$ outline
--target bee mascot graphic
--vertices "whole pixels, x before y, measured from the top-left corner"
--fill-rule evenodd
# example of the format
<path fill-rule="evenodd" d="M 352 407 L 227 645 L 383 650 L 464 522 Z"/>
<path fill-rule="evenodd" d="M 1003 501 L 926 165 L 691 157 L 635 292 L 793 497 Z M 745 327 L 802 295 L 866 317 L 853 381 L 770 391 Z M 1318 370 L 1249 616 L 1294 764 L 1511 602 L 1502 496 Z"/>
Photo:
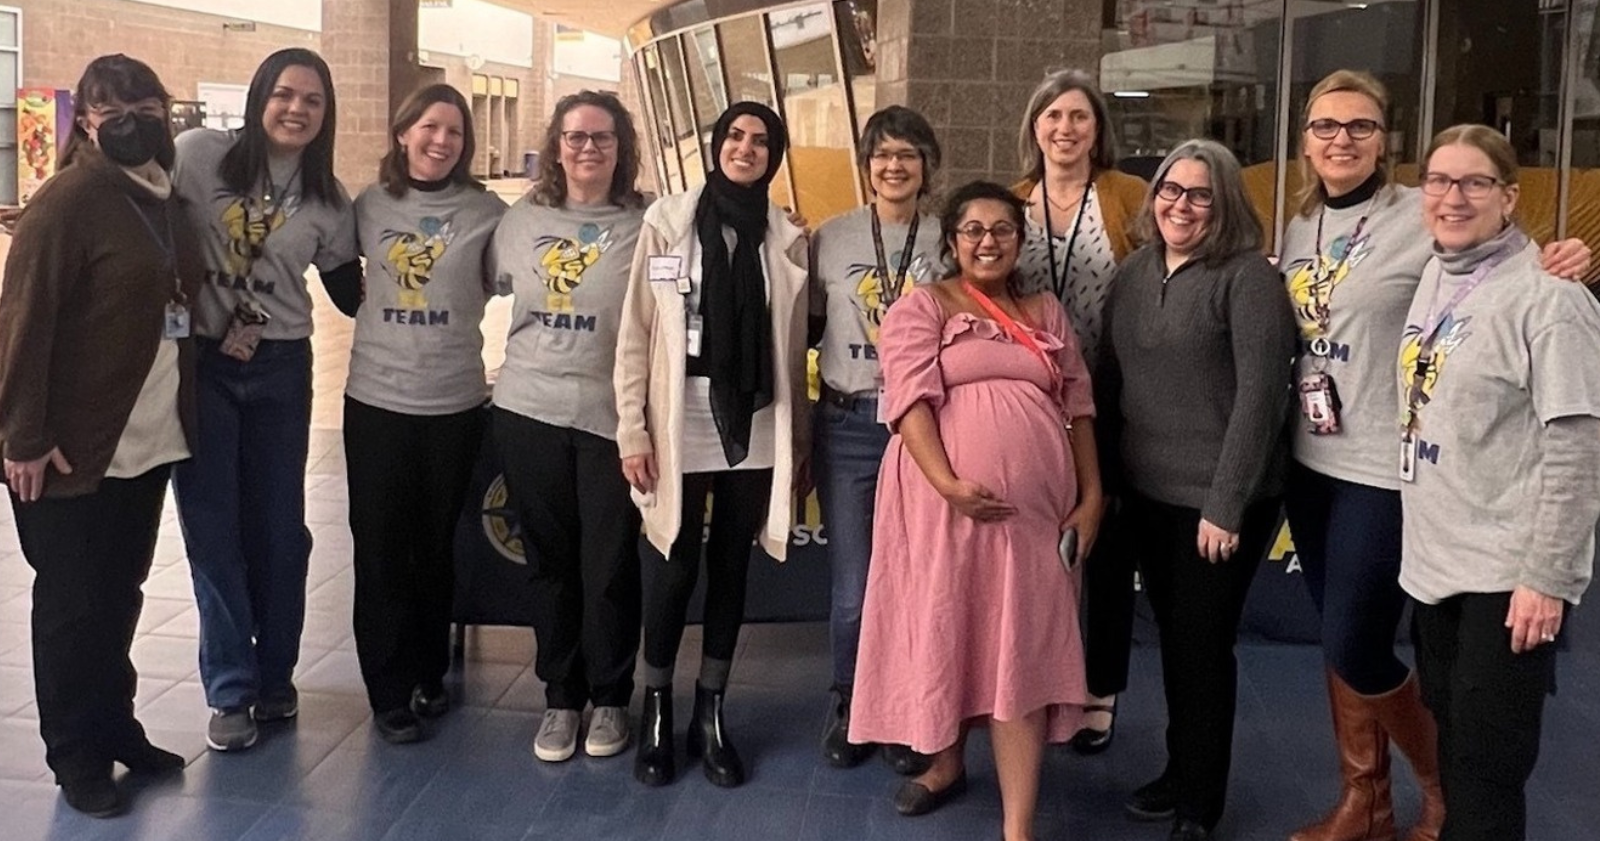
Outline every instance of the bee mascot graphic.
<path fill-rule="evenodd" d="M 609 250 L 613 242 L 610 228 L 603 229 L 595 223 L 586 223 L 579 227 L 575 238 L 556 236 L 545 236 L 535 240 L 535 249 L 545 249 L 539 259 L 547 289 L 547 311 L 554 313 L 573 313 L 572 293 L 581 285 L 584 273 Z"/>
<path fill-rule="evenodd" d="M 427 305 L 424 289 L 431 279 L 432 270 L 445 253 L 454 235 L 451 221 L 429 216 L 421 220 L 416 231 L 411 232 L 390 230 L 385 232 L 381 240 L 388 244 L 384 255 L 386 265 L 400 287 L 400 308 L 414 310 L 425 309 Z"/>
<path fill-rule="evenodd" d="M 249 277 L 254 263 L 262 254 L 264 243 L 268 235 L 282 226 L 298 207 L 298 196 L 290 196 L 283 202 L 275 205 L 249 196 L 234 196 L 224 207 L 220 221 L 229 246 L 226 256 L 226 270 L 231 279 L 239 281 Z"/>
<path fill-rule="evenodd" d="M 1430 402 L 1437 382 L 1449 355 L 1455 351 L 1470 335 L 1467 327 L 1471 320 L 1470 316 L 1459 320 L 1447 315 L 1437 330 L 1437 337 L 1430 352 L 1425 358 L 1422 354 L 1422 327 L 1408 324 L 1404 332 L 1399 357 L 1399 373 L 1403 387 L 1409 392 L 1415 387 L 1420 372 L 1420 394 L 1415 398 L 1420 406 Z"/>
<path fill-rule="evenodd" d="M 1371 252 L 1370 234 L 1366 234 L 1353 241 L 1349 236 L 1341 236 L 1332 243 L 1325 253 L 1290 263 L 1287 268 L 1288 288 L 1297 321 L 1305 338 L 1314 338 L 1319 332 L 1317 313 L 1319 301 L 1327 302 L 1334 290 Z"/>
<path fill-rule="evenodd" d="M 911 292 L 918 277 L 926 276 L 929 269 L 929 262 L 923 254 L 914 258 L 903 277 L 899 278 L 898 291 L 891 297 L 885 295 L 886 287 L 879 275 L 879 268 L 873 264 L 852 264 L 847 271 L 847 278 L 858 278 L 855 293 L 855 301 L 862 317 L 869 344 L 876 345 L 882 321 L 887 313 L 890 303 Z M 891 264 L 896 264 L 902 257 L 900 252 L 896 252 L 890 259 Z"/>

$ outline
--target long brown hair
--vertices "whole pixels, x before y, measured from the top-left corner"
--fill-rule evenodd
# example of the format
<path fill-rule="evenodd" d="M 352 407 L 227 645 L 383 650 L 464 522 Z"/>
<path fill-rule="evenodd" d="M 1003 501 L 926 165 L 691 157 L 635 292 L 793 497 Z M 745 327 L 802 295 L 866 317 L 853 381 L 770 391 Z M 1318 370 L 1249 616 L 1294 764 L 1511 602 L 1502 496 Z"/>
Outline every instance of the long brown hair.
<path fill-rule="evenodd" d="M 1389 97 L 1385 86 L 1372 74 L 1362 71 L 1340 69 L 1329 74 L 1314 86 L 1302 111 L 1299 168 L 1301 182 L 1293 197 L 1293 204 L 1299 216 L 1310 217 L 1323 205 L 1327 198 L 1326 190 L 1305 152 L 1305 136 L 1312 106 L 1321 97 L 1330 93 L 1347 92 L 1359 94 L 1368 98 L 1376 105 L 1379 113 L 1380 139 L 1389 108 Z M 1388 154 L 1386 142 L 1381 141 L 1377 167 L 1380 185 L 1393 183 L 1393 162 Z"/>
<path fill-rule="evenodd" d="M 1080 91 L 1088 101 L 1096 121 L 1095 143 L 1090 153 L 1091 177 L 1102 171 L 1114 168 L 1117 155 L 1117 145 L 1110 121 L 1107 101 L 1092 76 L 1084 70 L 1066 69 L 1049 73 L 1031 94 L 1019 131 L 1018 142 L 1019 163 L 1025 179 L 1036 183 L 1043 180 L 1045 170 L 1044 153 L 1039 147 L 1035 129 L 1038 118 L 1051 103 L 1069 91 Z"/>
<path fill-rule="evenodd" d="M 465 99 L 454 87 L 441 83 L 427 86 L 410 94 L 399 106 L 389 129 L 389 148 L 379 166 L 378 180 L 388 194 L 396 198 L 402 198 L 410 188 L 410 171 L 405 151 L 398 137 L 415 125 L 433 104 L 444 104 L 456 107 L 462 118 L 463 147 L 460 157 L 447 177 L 451 183 L 467 185 L 479 190 L 486 189 L 470 172 L 476 149 L 472 115 Z"/>
<path fill-rule="evenodd" d="M 613 94 L 584 90 L 564 97 L 558 101 L 546 130 L 540 154 L 538 180 L 530 196 L 535 203 L 550 207 L 564 207 L 567 199 L 566 175 L 560 163 L 561 132 L 565 115 L 576 107 L 587 105 L 606 111 L 613 119 L 616 136 L 616 164 L 608 196 L 610 202 L 619 207 L 640 207 L 645 201 L 635 185 L 640 167 L 639 139 L 629 112 Z"/>

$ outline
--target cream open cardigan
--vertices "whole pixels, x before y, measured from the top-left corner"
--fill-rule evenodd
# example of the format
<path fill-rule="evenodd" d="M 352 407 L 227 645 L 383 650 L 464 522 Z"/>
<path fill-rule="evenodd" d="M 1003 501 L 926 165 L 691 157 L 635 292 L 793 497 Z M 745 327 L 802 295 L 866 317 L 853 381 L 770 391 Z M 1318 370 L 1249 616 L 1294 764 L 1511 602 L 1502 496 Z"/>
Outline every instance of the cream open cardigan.
<path fill-rule="evenodd" d="M 633 261 L 618 339 L 614 377 L 619 422 L 617 440 L 622 458 L 655 452 L 660 473 L 655 494 L 632 493 L 642 513 L 646 538 L 665 555 L 681 529 L 682 475 L 679 457 L 682 448 L 686 367 L 686 316 L 683 297 L 675 283 L 649 281 L 649 256 L 677 256 L 686 276 L 697 252 L 693 219 L 701 189 L 658 199 L 646 212 Z M 792 485 L 799 460 L 810 451 L 806 381 L 807 247 L 803 231 L 788 221 L 783 210 L 769 204 L 767 234 L 759 250 L 767 274 L 769 307 L 774 341 L 774 475 L 765 521 L 759 536 L 762 548 L 776 560 L 785 560 L 794 510 Z"/>

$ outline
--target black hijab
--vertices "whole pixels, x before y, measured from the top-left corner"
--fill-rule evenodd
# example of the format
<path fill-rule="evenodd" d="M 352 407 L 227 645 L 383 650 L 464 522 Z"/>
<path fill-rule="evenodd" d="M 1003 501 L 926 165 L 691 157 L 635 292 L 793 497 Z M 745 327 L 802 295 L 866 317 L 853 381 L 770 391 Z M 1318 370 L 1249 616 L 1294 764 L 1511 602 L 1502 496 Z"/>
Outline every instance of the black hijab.
<path fill-rule="evenodd" d="M 695 211 L 695 227 L 702 254 L 702 278 L 699 307 L 703 322 L 701 356 L 689 359 L 691 374 L 704 374 L 710 378 L 710 405 L 728 465 L 739 465 L 748 455 L 753 413 L 771 404 L 774 394 L 774 354 L 764 269 L 759 250 L 765 236 L 769 208 L 768 187 L 781 164 L 787 144 L 786 128 L 779 117 L 768 107 L 751 101 L 733 104 L 718 118 L 712 133 L 710 170 Z M 721 152 L 734 120 L 744 114 L 758 118 L 766 126 L 768 159 L 765 173 L 749 187 L 734 183 L 721 170 Z M 730 256 L 722 228 L 733 230 L 736 244 Z"/>

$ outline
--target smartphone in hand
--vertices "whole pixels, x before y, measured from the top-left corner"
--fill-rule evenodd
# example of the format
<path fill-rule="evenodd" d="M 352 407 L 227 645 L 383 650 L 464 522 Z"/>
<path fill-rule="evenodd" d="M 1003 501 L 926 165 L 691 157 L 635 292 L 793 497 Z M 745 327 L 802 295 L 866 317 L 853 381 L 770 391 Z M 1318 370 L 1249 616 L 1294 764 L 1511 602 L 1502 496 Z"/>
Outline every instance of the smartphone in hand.
<path fill-rule="evenodd" d="M 1058 548 L 1062 564 L 1066 570 L 1071 571 L 1075 569 L 1077 563 L 1078 543 L 1078 535 L 1075 528 L 1068 528 L 1062 534 Z"/>

